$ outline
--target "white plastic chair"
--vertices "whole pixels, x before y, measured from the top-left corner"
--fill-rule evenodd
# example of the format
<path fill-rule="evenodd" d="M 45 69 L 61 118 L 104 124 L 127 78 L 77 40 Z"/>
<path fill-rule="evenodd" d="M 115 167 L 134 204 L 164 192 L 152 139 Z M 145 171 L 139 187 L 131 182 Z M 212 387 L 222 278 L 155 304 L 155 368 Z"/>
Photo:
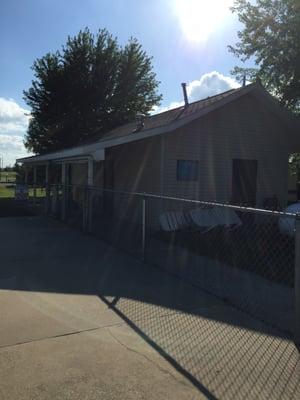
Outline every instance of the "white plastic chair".
<path fill-rule="evenodd" d="M 235 212 L 235 211 L 229 208 L 221 207 L 212 207 L 210 208 L 203 208 L 192 210 L 190 212 L 190 217 L 194 224 L 202 228 L 206 228 L 205 233 L 219 226 L 234 227 L 241 226 L 242 224 L 241 220 Z"/>
<path fill-rule="evenodd" d="M 215 214 L 213 208 L 201 208 L 199 209 L 195 209 L 190 211 L 190 216 L 193 223 L 198 227 L 202 228 L 202 233 L 205 233 L 213 229 L 218 225 Z"/>
<path fill-rule="evenodd" d="M 241 220 L 233 209 L 224 207 L 214 207 L 214 212 L 219 225 L 222 225 L 228 227 L 234 227 L 234 228 L 242 225 L 242 221 Z"/>
<path fill-rule="evenodd" d="M 162 213 L 159 217 L 160 226 L 163 231 L 169 232 L 173 232 L 187 229 L 190 227 L 190 223 L 187 216 L 181 211 L 169 211 Z"/>

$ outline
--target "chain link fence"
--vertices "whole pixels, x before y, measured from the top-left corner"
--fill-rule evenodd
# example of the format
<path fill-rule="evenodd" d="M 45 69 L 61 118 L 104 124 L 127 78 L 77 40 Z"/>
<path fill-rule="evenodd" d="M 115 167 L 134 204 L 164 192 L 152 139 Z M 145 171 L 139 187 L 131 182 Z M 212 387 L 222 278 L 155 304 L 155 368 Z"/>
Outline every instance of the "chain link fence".
<path fill-rule="evenodd" d="M 77 228 L 90 233 L 146 262 L 165 269 L 169 272 L 216 296 L 231 305 L 289 334 L 294 333 L 299 337 L 297 315 L 299 315 L 298 303 L 299 291 L 297 284 L 299 280 L 295 250 L 295 239 L 300 236 L 296 214 L 254 209 L 215 203 L 174 198 L 141 193 L 118 192 L 101 188 L 76 185 L 53 185 L 48 189 L 45 201 L 47 212 Z"/>

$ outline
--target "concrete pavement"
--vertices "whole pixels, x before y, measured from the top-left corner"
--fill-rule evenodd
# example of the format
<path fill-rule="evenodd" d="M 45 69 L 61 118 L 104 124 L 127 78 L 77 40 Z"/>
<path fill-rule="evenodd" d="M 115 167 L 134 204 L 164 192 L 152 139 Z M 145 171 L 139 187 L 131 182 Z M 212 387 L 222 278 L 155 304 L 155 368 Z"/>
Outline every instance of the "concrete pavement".
<path fill-rule="evenodd" d="M 191 286 L 158 269 L 142 263 L 92 238 L 70 229 L 55 221 L 38 217 L 0 219 L 1 264 L 0 273 L 0 399 L 199 399 L 204 398 L 217 399 L 296 399 L 300 397 L 300 359 L 293 343 L 279 332 Z"/>

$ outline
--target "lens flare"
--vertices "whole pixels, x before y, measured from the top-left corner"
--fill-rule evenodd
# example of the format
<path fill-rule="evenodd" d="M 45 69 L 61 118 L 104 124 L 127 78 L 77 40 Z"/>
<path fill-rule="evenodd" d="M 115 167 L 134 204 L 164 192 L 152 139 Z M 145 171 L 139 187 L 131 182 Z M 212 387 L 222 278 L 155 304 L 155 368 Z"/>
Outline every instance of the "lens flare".
<path fill-rule="evenodd" d="M 224 21 L 230 16 L 230 12 L 229 8 L 233 4 L 233 0 L 175 0 L 175 12 L 178 18 L 183 34 L 188 40 L 196 42 L 205 42 L 213 32 L 217 30 Z"/>

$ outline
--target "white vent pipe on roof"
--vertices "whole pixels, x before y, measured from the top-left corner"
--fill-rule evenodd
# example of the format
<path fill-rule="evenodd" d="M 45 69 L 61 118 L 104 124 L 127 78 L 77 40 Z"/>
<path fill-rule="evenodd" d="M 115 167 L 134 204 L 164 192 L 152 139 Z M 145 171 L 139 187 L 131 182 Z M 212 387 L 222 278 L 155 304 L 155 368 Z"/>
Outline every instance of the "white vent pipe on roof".
<path fill-rule="evenodd" d="M 189 105 L 187 93 L 186 87 L 186 83 L 182 83 L 181 86 L 182 86 L 184 99 L 185 104 L 185 108 L 187 108 Z"/>

